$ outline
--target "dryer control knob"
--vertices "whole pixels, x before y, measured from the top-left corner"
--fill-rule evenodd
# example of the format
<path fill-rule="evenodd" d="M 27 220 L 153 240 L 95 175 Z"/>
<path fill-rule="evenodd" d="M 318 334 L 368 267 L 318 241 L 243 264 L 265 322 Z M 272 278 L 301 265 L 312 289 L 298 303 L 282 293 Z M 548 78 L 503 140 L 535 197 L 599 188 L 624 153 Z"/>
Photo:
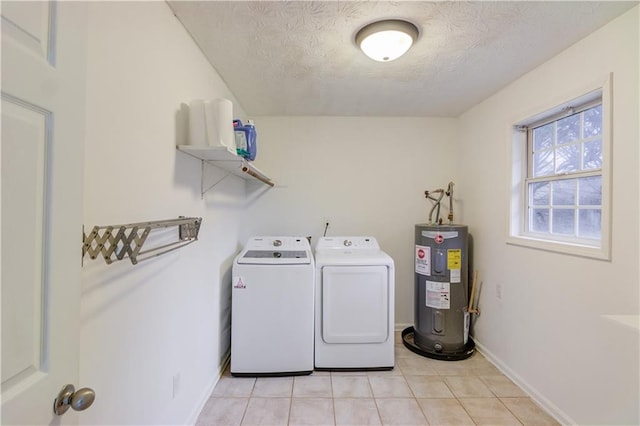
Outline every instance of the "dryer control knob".
<path fill-rule="evenodd" d="M 282 241 L 278 239 L 276 240 L 274 240 L 273 243 L 274 246 L 278 247 L 282 245 Z"/>
<path fill-rule="evenodd" d="M 352 245 L 352 241 L 350 240 L 344 240 L 344 246 L 349 247 Z"/>

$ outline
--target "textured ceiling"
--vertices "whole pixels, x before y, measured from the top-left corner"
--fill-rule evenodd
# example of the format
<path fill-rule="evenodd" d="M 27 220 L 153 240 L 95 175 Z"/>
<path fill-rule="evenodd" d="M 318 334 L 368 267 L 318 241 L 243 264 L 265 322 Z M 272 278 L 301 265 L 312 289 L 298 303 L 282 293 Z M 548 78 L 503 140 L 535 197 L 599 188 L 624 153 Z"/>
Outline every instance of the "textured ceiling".
<path fill-rule="evenodd" d="M 177 1 L 168 3 L 249 115 L 425 116 L 457 116 L 638 3 L 634 2 L 540 2 L 504 1 L 448 2 L 407 1 L 403 2 L 335 1 Z M 367 23 L 384 18 L 400 18 L 414 22 L 420 29 L 419 39 L 406 55 L 393 62 L 381 63 L 370 60 L 354 44 L 356 31 Z"/>

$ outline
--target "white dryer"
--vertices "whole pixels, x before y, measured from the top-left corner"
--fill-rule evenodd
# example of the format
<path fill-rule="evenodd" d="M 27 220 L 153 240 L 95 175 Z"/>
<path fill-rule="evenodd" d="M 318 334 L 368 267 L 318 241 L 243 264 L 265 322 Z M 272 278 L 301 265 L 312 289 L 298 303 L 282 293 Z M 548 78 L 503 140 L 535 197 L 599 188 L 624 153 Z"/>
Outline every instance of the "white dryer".
<path fill-rule="evenodd" d="M 394 365 L 394 264 L 392 257 L 382 251 L 374 237 L 322 237 L 315 247 L 316 277 L 315 346 L 315 369 L 392 369 Z"/>
<path fill-rule="evenodd" d="M 308 240 L 303 237 L 251 237 L 246 246 L 234 260 L 232 272 L 231 369 L 232 376 L 261 376 L 310 374 L 313 370 L 314 322 L 314 260 Z"/>

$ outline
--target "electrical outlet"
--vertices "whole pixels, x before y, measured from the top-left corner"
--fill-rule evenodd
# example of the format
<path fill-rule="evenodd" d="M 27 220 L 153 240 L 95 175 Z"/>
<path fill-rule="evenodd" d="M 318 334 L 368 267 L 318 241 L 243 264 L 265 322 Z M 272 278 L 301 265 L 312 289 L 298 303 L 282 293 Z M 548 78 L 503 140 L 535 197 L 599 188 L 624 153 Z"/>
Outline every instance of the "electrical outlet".
<path fill-rule="evenodd" d="M 180 390 L 180 388 L 181 376 L 179 372 L 173 376 L 173 380 L 172 397 L 174 399 L 176 398 Z"/>
<path fill-rule="evenodd" d="M 498 300 L 502 300 L 503 292 L 502 284 L 498 283 L 497 285 L 496 283 L 496 296 Z"/>

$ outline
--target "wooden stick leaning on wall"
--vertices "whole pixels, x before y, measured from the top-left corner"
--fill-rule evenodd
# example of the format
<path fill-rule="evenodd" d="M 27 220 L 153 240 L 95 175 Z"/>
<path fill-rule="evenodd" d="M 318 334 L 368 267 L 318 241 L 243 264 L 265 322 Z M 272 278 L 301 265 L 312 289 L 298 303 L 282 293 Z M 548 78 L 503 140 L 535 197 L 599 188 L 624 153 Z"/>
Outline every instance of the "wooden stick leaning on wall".
<path fill-rule="evenodd" d="M 478 270 L 474 271 L 474 275 L 472 283 L 471 293 L 470 295 L 468 311 L 469 313 L 473 313 L 479 315 L 480 313 L 479 308 L 478 310 L 475 306 L 475 295 L 478 276 Z"/>

